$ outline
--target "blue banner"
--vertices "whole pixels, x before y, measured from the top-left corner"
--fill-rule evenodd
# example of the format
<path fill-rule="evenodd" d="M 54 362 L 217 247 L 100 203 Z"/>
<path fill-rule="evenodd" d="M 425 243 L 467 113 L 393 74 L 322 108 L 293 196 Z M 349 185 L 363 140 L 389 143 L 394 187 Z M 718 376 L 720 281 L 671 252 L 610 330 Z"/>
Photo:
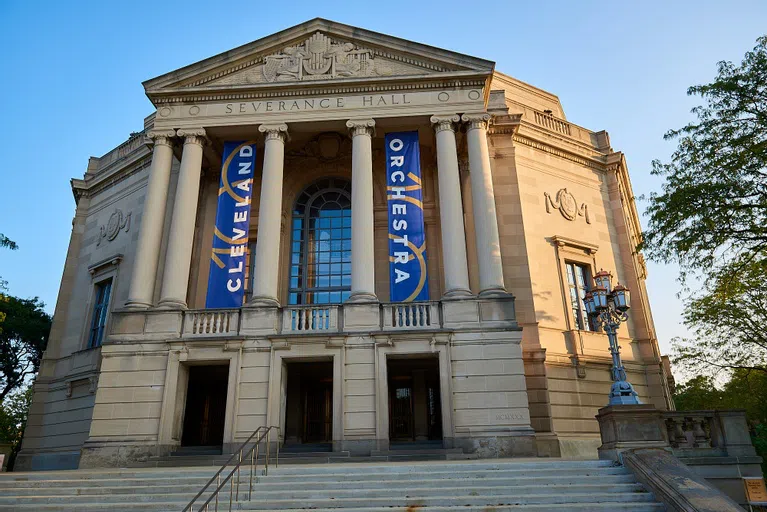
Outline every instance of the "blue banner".
<path fill-rule="evenodd" d="M 239 142 L 226 141 L 224 145 L 223 159 L 210 267 L 206 300 L 206 308 L 240 308 L 243 304 L 247 248 L 249 232 L 251 199 L 256 153 L 255 141 Z"/>
<path fill-rule="evenodd" d="M 420 164 L 420 151 L 417 131 L 387 133 L 385 137 L 387 170 L 387 196 L 390 275 L 390 302 L 424 301 L 429 299 L 426 259 L 426 254 Z"/>

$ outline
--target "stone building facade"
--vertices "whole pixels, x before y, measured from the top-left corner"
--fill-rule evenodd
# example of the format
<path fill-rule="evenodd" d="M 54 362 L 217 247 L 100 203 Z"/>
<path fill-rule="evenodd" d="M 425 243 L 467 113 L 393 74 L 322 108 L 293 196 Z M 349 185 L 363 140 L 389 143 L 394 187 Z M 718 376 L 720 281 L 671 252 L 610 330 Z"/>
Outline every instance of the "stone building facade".
<path fill-rule="evenodd" d="M 156 110 L 128 140 L 100 158 L 91 158 L 83 179 L 72 179 L 76 212 L 49 344 L 34 389 L 34 399 L 17 467 L 28 469 L 116 466 L 194 446 L 221 446 L 225 451 L 263 425 L 279 425 L 283 446 L 317 443 L 317 448 L 363 454 L 421 441 L 490 456 L 595 455 L 600 438 L 595 411 L 605 404 L 611 380 L 607 337 L 584 318 L 580 298 L 594 273 L 606 268 L 633 292 L 630 321 L 618 332 L 628 374 L 641 400 L 664 410 L 673 407 L 645 288 L 646 267 L 636 248 L 640 227 L 624 155 L 613 150 L 606 131 L 593 132 L 568 121 L 557 96 L 496 71 L 492 62 L 317 18 L 143 83 Z M 429 302 L 390 303 L 384 133 L 407 130 L 419 133 Z M 241 309 L 205 309 L 205 303 L 224 141 L 255 140 L 258 144 L 249 237 L 246 299 Z M 310 268 L 292 258 L 304 235 L 339 244 L 338 267 Z M 300 201 L 335 201 L 340 224 L 310 232 L 296 220 Z"/>

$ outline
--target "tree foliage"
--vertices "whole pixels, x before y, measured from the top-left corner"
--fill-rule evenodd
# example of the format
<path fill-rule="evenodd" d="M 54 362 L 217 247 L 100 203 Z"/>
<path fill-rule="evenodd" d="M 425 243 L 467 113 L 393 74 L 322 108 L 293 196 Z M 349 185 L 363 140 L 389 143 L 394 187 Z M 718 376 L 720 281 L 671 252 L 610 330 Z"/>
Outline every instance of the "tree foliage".
<path fill-rule="evenodd" d="M 650 194 L 648 207 L 649 225 L 641 247 L 656 261 L 680 263 L 681 279 L 687 293 L 685 323 L 695 335 L 695 340 L 676 340 L 677 359 L 695 372 L 720 368 L 749 368 L 767 373 L 767 296 L 762 288 L 767 277 L 767 35 L 758 39 L 755 48 L 746 54 L 740 66 L 726 61 L 718 63 L 718 75 L 712 83 L 690 87 L 687 94 L 700 96 L 705 102 L 692 110 L 698 119 L 678 130 L 671 130 L 664 136 L 668 140 L 676 140 L 678 145 L 669 162 L 654 161 L 652 174 L 664 178 L 662 192 Z"/>
<path fill-rule="evenodd" d="M 0 405 L 0 442 L 10 443 L 12 450 L 11 456 L 7 468 L 12 469 L 16 454 L 20 450 L 23 433 L 25 428 L 32 399 L 33 391 L 31 386 L 11 392 Z"/>
<path fill-rule="evenodd" d="M 0 325 L 0 403 L 12 391 L 24 385 L 27 378 L 36 373 L 39 367 L 43 352 L 46 348 L 51 324 L 51 317 L 43 309 L 44 305 L 38 298 L 24 299 L 0 294 L 0 314 L 4 314 L 5 318 Z"/>
<path fill-rule="evenodd" d="M 719 387 L 711 376 L 699 375 L 678 386 L 674 393 L 674 400 L 677 410 L 745 409 L 751 431 L 753 443 L 757 451 L 765 460 L 765 469 L 767 469 L 767 373 L 746 369 L 734 369 L 731 374 L 729 380 Z"/>

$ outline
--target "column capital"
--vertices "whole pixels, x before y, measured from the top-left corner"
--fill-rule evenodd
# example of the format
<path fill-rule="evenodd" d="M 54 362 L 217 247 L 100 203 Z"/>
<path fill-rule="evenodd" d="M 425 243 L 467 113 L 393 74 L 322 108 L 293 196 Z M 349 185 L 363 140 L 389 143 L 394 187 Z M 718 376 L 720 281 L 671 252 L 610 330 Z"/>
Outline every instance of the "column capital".
<path fill-rule="evenodd" d="M 176 131 L 172 129 L 168 129 L 164 130 L 150 130 L 146 132 L 146 137 L 152 140 L 155 145 L 163 145 L 172 146 L 172 140 L 170 140 L 176 136 Z"/>
<path fill-rule="evenodd" d="M 471 113 L 464 113 L 461 118 L 462 121 L 467 124 L 467 129 L 487 129 L 490 120 L 492 116 L 486 112 L 475 112 Z"/>
<path fill-rule="evenodd" d="M 177 130 L 177 136 L 184 138 L 184 144 L 196 144 L 201 146 L 204 145 L 207 140 L 206 137 L 206 132 L 204 128 L 193 128 L 189 129 L 181 129 Z"/>
<path fill-rule="evenodd" d="M 351 119 L 346 122 L 346 125 L 352 137 L 360 135 L 366 135 L 372 137 L 375 133 L 375 120 L 370 118 L 365 119 Z"/>
<path fill-rule="evenodd" d="M 454 124 L 460 121 L 460 117 L 456 113 L 451 115 L 434 115 L 430 118 L 430 122 L 434 125 L 434 129 L 436 133 L 445 130 L 455 132 L 455 128 Z"/>
<path fill-rule="evenodd" d="M 289 139 L 288 129 L 288 125 L 284 123 L 275 123 L 273 124 L 263 124 L 259 126 L 259 132 L 264 133 L 264 137 L 265 141 L 278 139 L 284 142 Z"/>

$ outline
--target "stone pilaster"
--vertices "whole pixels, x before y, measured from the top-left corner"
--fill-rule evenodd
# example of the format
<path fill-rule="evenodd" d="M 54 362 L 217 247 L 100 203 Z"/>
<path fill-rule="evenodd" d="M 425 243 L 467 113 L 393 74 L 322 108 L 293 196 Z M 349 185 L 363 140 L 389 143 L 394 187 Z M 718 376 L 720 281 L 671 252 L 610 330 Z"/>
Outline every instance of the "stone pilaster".
<path fill-rule="evenodd" d="M 136 256 L 133 268 L 128 298 L 126 307 L 138 309 L 152 307 L 152 296 L 157 273 L 168 192 L 173 155 L 172 138 L 176 135 L 175 130 L 149 131 L 146 135 L 154 141 L 154 146 L 137 246 Z"/>
<path fill-rule="evenodd" d="M 374 119 L 353 119 L 346 122 L 352 137 L 352 260 L 351 293 L 349 301 L 354 302 L 369 302 L 378 301 L 375 294 L 374 253 L 374 213 L 373 190 L 372 141 L 375 124 Z"/>
<path fill-rule="evenodd" d="M 455 124 L 461 119 L 457 115 L 431 116 L 431 122 L 434 126 L 436 138 L 441 232 L 445 284 L 443 297 L 447 299 L 471 296 L 469 281 L 464 220 L 455 133 Z"/>
<path fill-rule="evenodd" d="M 265 146 L 260 198 L 257 243 L 256 249 L 252 305 L 279 306 L 278 296 L 279 253 L 280 247 L 275 241 L 280 240 L 283 178 L 285 143 L 289 127 L 283 123 L 278 124 L 268 124 L 259 126 L 259 131 L 265 134 Z"/>
<path fill-rule="evenodd" d="M 175 195 L 172 218 L 166 257 L 159 307 L 174 309 L 183 309 L 187 307 L 186 300 L 197 211 L 203 150 L 206 132 L 203 128 L 178 130 L 178 136 L 184 138 L 184 144 L 178 182 Z"/>
<path fill-rule="evenodd" d="M 505 295 L 506 291 L 504 281 L 494 193 L 487 138 L 487 130 L 491 115 L 484 112 L 478 113 L 466 113 L 461 117 L 467 128 L 466 135 L 467 139 L 472 197 L 479 268 L 480 296 Z"/>

